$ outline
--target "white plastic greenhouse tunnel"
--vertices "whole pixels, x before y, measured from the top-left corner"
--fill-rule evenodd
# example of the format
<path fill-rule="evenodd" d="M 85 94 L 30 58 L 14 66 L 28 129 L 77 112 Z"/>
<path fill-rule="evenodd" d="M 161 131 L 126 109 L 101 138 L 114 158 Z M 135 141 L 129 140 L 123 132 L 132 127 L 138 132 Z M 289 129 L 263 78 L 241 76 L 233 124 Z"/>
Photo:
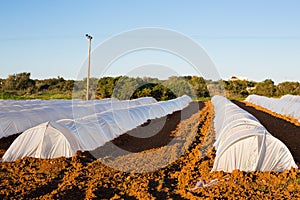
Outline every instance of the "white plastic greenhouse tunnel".
<path fill-rule="evenodd" d="M 77 139 L 72 132 L 65 127 L 55 123 L 47 122 L 27 130 L 18 137 L 14 141 L 3 156 L 3 161 L 12 161 L 25 156 L 39 158 L 52 158 L 64 156 L 69 157 L 73 155 L 80 149 L 80 145 Z"/>
<path fill-rule="evenodd" d="M 114 101 L 102 103 L 97 102 L 97 107 L 90 103 L 94 107 L 93 112 L 87 112 L 83 111 L 81 106 L 76 106 L 75 114 L 80 107 L 81 114 L 87 114 L 79 117 L 79 114 L 72 118 L 68 112 L 68 117 L 64 117 L 66 114 L 57 117 L 55 121 L 50 120 L 36 126 L 32 127 L 31 118 L 23 118 L 27 123 L 28 129 L 18 136 L 6 152 L 3 157 L 2 161 L 13 161 L 17 159 L 25 157 L 46 158 L 54 158 L 63 156 L 68 157 L 75 155 L 76 151 L 88 151 L 93 150 L 101 146 L 119 136 L 141 125 L 149 120 L 162 117 L 172 113 L 183 109 L 188 106 L 192 99 L 185 95 L 172 100 L 159 102 L 150 97 L 127 101 Z M 10 116 L 9 119 L 13 128 L 17 124 L 13 121 L 19 116 Z M 14 133 L 26 129 L 25 125 L 24 127 L 12 129 L 9 133 Z M 43 120 L 48 120 L 47 115 L 45 115 Z M 58 113 L 61 111 L 60 108 L 56 108 Z M 72 113 L 72 109 L 67 111 Z M 83 104 L 81 101 L 76 103 Z M 64 101 L 64 107 L 66 103 Z"/>
<path fill-rule="evenodd" d="M 297 120 L 300 124 L 300 96 L 290 95 L 285 95 L 278 99 L 279 98 L 270 98 L 262 96 L 256 95 L 249 95 L 246 99 L 246 101 L 251 103 L 265 108 L 278 114 L 284 115 L 292 118 Z"/>
<path fill-rule="evenodd" d="M 39 100 L 29 101 L 0 101 L 0 105 L 1 109 L 0 114 L 0 138 L 9 136 L 14 134 L 21 133 L 28 129 L 48 121 L 55 121 L 63 119 L 75 119 L 113 109 L 123 108 L 127 108 L 140 105 L 146 105 L 158 102 L 154 98 L 150 97 L 145 97 L 137 99 L 131 101 L 127 100 L 120 101 L 116 99 L 108 99 L 88 101 L 88 102 L 77 100 L 53 100 L 43 101 Z M 12 110 L 8 111 L 11 106 Z"/>
<path fill-rule="evenodd" d="M 215 145 L 216 155 L 212 171 L 220 171 L 231 172 L 236 169 L 247 172 L 252 171 L 278 171 L 280 172 L 292 168 L 298 168 L 288 148 L 279 140 L 271 135 L 261 123 L 252 115 L 231 102 L 226 98 L 222 96 L 214 96 L 212 100 L 215 115 L 214 122 L 216 137 Z"/>
<path fill-rule="evenodd" d="M 292 95 L 288 94 L 283 96 L 280 98 L 282 100 L 294 102 L 300 103 L 300 96 L 296 95 Z"/>

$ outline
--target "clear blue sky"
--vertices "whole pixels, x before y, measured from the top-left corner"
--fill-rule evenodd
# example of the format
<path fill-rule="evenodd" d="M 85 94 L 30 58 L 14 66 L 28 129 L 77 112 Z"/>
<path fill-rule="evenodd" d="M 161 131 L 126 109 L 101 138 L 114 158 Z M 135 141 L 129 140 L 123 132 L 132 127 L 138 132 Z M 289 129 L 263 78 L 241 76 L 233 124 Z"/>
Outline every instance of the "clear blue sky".
<path fill-rule="evenodd" d="M 222 78 L 227 79 L 232 75 L 240 76 L 259 81 L 270 78 L 278 82 L 289 80 L 299 81 L 300 69 L 300 1 L 294 0 L 279 1 L 273 0 L 258 0 L 246 1 L 234 0 L 212 1 L 200 0 L 196 1 L 162 0 L 79 0 L 23 0 L 0 1 L 0 66 L 1 70 L 0 77 L 4 78 L 11 74 L 26 71 L 31 72 L 33 78 L 42 78 L 62 76 L 67 79 L 76 79 L 78 71 L 87 57 L 87 41 L 84 35 L 89 32 L 93 37 L 93 48 L 111 36 L 127 30 L 143 27 L 156 27 L 173 29 L 189 36 L 199 43 L 213 60 Z"/>

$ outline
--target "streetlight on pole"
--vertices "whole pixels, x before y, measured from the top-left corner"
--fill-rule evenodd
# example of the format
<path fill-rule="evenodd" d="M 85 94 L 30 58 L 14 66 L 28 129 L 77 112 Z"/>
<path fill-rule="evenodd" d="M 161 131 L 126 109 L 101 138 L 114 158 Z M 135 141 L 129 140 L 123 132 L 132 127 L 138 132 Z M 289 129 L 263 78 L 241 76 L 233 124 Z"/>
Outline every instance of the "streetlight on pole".
<path fill-rule="evenodd" d="M 89 87 L 90 71 L 90 58 L 91 44 L 92 36 L 91 36 L 88 34 L 86 34 L 86 36 L 88 40 L 88 66 L 87 81 L 87 85 L 86 98 L 87 102 L 89 99 Z"/>

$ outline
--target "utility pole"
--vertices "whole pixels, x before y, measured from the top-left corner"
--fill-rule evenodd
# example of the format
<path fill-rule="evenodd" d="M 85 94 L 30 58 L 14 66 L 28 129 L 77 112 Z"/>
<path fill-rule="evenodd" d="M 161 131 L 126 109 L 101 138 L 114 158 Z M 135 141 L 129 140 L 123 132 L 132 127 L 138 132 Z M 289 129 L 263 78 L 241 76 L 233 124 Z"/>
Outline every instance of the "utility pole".
<path fill-rule="evenodd" d="M 86 95 L 86 101 L 90 100 L 89 99 L 89 87 L 90 71 L 90 60 L 91 44 L 92 36 L 91 36 L 88 34 L 86 34 L 86 36 L 88 40 L 88 65 L 87 80 L 87 86 L 86 90 L 87 88 Z"/>

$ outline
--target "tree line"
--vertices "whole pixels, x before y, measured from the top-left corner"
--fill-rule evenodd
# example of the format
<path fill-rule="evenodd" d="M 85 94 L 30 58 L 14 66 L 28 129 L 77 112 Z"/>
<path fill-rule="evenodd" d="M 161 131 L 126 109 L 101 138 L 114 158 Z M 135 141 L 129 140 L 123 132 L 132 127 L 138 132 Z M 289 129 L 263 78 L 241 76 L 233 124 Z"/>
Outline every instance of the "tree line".
<path fill-rule="evenodd" d="M 207 80 L 202 77 L 196 76 L 174 76 L 170 77 L 166 80 L 160 80 L 156 78 L 152 78 L 146 77 L 142 78 L 138 77 L 119 76 L 117 77 L 90 78 L 90 93 L 92 99 L 100 99 L 114 97 L 120 99 L 130 99 L 148 96 L 151 96 L 158 100 L 169 100 L 185 94 L 190 96 L 195 99 L 208 98 L 213 95 L 225 91 L 227 97 L 234 99 L 241 99 L 246 97 L 251 94 L 256 94 L 271 97 L 279 97 L 286 94 L 300 95 L 300 82 L 283 82 L 276 85 L 271 79 L 267 79 L 261 82 L 257 82 L 245 80 L 223 80 L 215 81 Z M 86 91 L 86 79 L 78 81 L 72 80 L 66 80 L 61 77 L 40 80 L 36 79 L 31 79 L 31 74 L 27 72 L 10 75 L 5 79 L 0 79 L 1 99 L 32 99 L 37 98 L 44 99 L 61 98 L 65 99 L 80 98 L 84 99 Z"/>

